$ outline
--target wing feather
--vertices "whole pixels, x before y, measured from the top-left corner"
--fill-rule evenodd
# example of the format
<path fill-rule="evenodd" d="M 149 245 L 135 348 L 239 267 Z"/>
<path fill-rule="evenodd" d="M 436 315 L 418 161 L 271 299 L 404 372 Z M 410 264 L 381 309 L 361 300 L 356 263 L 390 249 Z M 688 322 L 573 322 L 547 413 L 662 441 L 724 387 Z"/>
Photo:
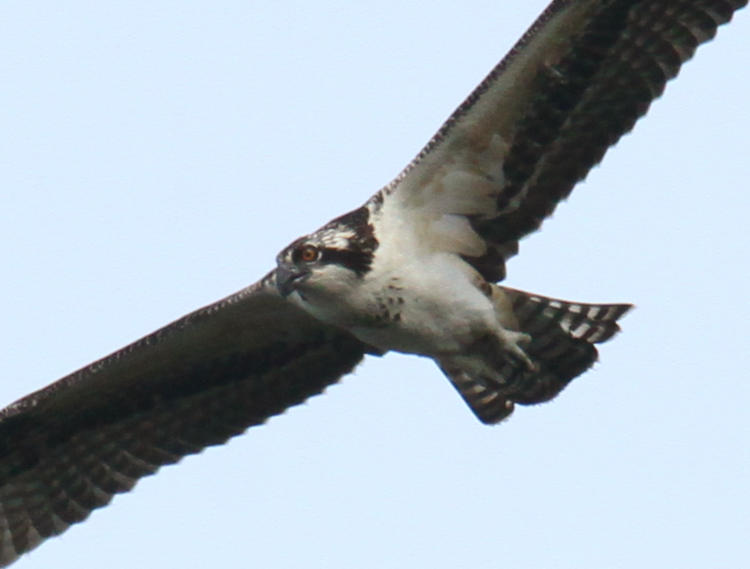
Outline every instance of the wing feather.
<path fill-rule="evenodd" d="M 536 229 L 621 136 L 630 130 L 698 46 L 714 36 L 719 25 L 729 22 L 734 12 L 747 4 L 747 0 L 556 0 L 547 8 L 516 45 L 451 116 L 427 145 L 393 182 L 372 199 L 374 204 L 393 202 L 412 213 L 435 217 L 435 204 L 439 204 L 442 215 L 463 215 L 472 222 L 469 229 L 484 239 L 484 250 L 471 252 L 462 247 L 469 236 L 456 237 L 452 251 L 462 254 L 491 282 L 504 278 L 504 262 L 517 251 L 517 240 Z M 440 234 L 441 224 L 431 223 L 433 233 Z M 436 235 L 435 242 L 444 245 L 445 240 Z"/>
<path fill-rule="evenodd" d="M 93 509 L 106 505 L 115 494 L 130 490 L 141 477 L 156 472 L 160 466 L 173 463 L 210 445 L 216 445 L 321 391 L 351 369 L 364 357 L 365 345 L 347 333 L 324 325 L 280 297 L 269 284 L 272 273 L 262 281 L 220 301 L 188 315 L 142 339 L 26 397 L 0 411 L 0 567 L 8 564 L 43 540 L 86 518 Z"/>

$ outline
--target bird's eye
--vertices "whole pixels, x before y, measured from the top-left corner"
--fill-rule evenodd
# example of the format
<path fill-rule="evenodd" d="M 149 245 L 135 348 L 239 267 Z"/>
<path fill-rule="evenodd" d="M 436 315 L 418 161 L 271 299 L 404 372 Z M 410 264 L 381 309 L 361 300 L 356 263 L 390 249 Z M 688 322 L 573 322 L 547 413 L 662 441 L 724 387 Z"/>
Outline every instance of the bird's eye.
<path fill-rule="evenodd" d="M 320 252 L 319 252 L 318 248 L 312 245 L 306 245 L 301 247 L 299 251 L 299 260 L 306 262 L 312 262 L 316 261 L 319 257 Z"/>

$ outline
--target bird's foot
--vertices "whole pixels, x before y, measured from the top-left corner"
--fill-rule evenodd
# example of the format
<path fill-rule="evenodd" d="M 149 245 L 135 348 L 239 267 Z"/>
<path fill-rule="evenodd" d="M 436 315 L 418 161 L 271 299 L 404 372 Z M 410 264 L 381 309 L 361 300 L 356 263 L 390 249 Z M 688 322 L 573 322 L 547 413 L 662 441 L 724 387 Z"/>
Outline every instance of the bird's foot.
<path fill-rule="evenodd" d="M 502 348 L 506 355 L 530 372 L 534 372 L 538 371 L 538 366 L 529 357 L 524 350 L 523 347 L 528 345 L 531 341 L 531 336 L 528 334 L 511 330 L 501 329 L 499 336 Z"/>

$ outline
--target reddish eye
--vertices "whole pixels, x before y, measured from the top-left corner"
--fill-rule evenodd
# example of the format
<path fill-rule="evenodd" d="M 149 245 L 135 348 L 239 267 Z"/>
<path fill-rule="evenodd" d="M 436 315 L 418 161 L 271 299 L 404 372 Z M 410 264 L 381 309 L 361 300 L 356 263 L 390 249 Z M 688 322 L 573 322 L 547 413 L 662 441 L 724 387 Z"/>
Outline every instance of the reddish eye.
<path fill-rule="evenodd" d="M 319 255 L 318 249 L 314 246 L 310 245 L 306 245 L 300 249 L 300 259 L 305 262 L 312 262 L 317 260 Z"/>

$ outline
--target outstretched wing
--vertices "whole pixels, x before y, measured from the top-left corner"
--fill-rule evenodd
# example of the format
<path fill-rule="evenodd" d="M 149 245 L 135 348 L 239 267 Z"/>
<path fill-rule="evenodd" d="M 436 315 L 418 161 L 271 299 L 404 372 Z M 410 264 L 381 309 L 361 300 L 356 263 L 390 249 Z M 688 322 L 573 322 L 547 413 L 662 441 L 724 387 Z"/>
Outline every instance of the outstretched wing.
<path fill-rule="evenodd" d="M 140 340 L 16 402 L 0 412 L 0 566 L 4 566 L 45 539 L 86 518 L 93 509 L 106 505 L 114 494 L 129 491 L 138 479 L 205 447 L 218 444 L 317 393 L 349 371 L 362 359 L 366 346 L 347 333 L 324 325 L 280 297 L 271 283 L 272 272 L 262 281 L 218 302 L 190 314 Z"/>
<path fill-rule="evenodd" d="M 428 223 L 415 224 L 435 246 L 463 254 L 490 282 L 504 278 L 504 262 L 518 250 L 518 239 L 539 227 L 542 222 L 623 134 L 629 131 L 699 46 L 713 37 L 719 25 L 729 22 L 734 12 L 748 3 L 744 0 L 555 0 L 504 58 L 448 120 L 409 166 L 392 183 L 371 199 L 376 206 L 396 205 L 396 216 L 402 216 L 405 208 L 413 216 L 425 213 Z"/>

